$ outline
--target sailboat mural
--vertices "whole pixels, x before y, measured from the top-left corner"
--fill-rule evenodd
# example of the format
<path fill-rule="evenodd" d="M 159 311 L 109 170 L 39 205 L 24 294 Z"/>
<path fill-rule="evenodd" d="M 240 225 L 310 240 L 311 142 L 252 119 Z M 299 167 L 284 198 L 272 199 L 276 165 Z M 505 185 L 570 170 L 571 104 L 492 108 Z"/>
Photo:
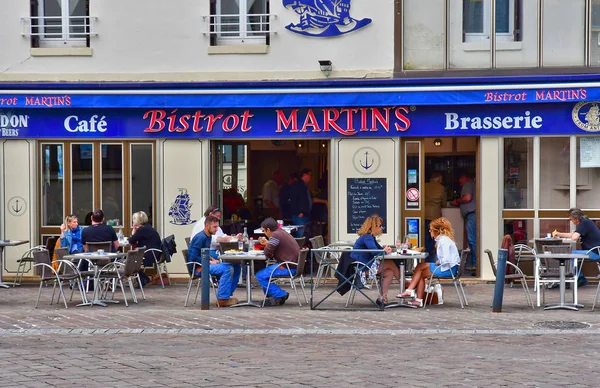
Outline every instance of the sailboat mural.
<path fill-rule="evenodd" d="M 318 37 L 330 37 L 342 35 L 362 28 L 371 23 L 372 19 L 366 18 L 360 20 L 350 17 L 351 0 L 283 0 L 283 7 L 290 8 L 300 15 L 300 22 L 296 24 L 292 23 L 285 27 L 291 31 L 302 35 Z"/>
<path fill-rule="evenodd" d="M 192 223 L 196 222 L 196 220 L 191 220 L 191 208 L 194 204 L 190 201 L 190 197 L 185 188 L 179 188 L 179 193 L 176 197 L 175 201 L 171 205 L 169 212 L 169 216 L 172 217 L 172 221 L 169 222 L 176 225 L 188 225 Z"/>

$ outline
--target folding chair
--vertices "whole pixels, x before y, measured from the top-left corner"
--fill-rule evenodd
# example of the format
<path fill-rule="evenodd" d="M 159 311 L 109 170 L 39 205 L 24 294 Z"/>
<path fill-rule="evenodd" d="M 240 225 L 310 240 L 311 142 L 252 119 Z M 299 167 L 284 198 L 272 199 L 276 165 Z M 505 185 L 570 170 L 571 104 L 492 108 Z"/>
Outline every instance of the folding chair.
<path fill-rule="evenodd" d="M 106 252 L 112 252 L 113 244 L 111 241 L 106 241 L 104 242 L 87 242 L 88 253 L 89 252 L 95 252 L 99 250 L 103 250 Z"/>
<path fill-rule="evenodd" d="M 459 268 L 456 275 L 452 274 L 452 281 L 456 290 L 462 310 L 466 304 L 468 307 L 468 303 L 465 291 L 462 283 L 461 278 L 464 273 L 466 265 L 467 258 L 471 253 L 469 248 L 462 250 L 460 261 Z M 441 267 L 437 267 L 434 271 L 432 275 L 429 280 L 429 284 L 426 284 L 425 289 L 430 289 L 430 288 L 435 280 L 439 283 L 439 279 L 450 279 L 447 277 L 440 277 L 435 274 L 442 272 Z M 428 293 L 425 295 L 425 299 L 423 303 L 423 309 L 428 303 L 429 294 L 433 299 L 433 293 Z"/>
<path fill-rule="evenodd" d="M 271 283 L 277 279 L 289 279 L 290 281 L 291 288 L 295 291 L 300 308 L 302 306 L 298 291 L 297 290 L 296 281 L 298 281 L 302 290 L 306 304 L 308 301 L 305 291 L 305 284 L 303 276 L 304 269 L 309 250 L 307 249 L 301 249 L 298 256 L 298 261 L 297 263 L 289 261 L 278 263 L 280 266 L 284 266 L 287 270 L 287 275 L 275 276 L 273 274 L 277 268 L 273 269 L 269 278 L 269 282 L 264 294 L 265 295 L 262 306 L 264 307 Z M 296 273 L 292 276 L 291 271 L 292 267 L 296 267 Z"/>
<path fill-rule="evenodd" d="M 372 262 L 377 259 L 377 255 L 374 260 L 373 260 L 368 264 L 358 261 L 354 261 L 350 264 L 354 267 L 354 273 L 352 281 L 356 284 L 356 282 L 361 282 L 360 272 L 369 272 Z M 356 293 L 356 287 L 352 287 L 350 290 L 349 295 L 346 302 L 346 308 L 349 304 L 353 304 Z M 382 296 L 379 281 L 379 273 L 373 277 L 373 282 L 375 285 L 378 294 L 378 298 L 382 299 Z M 364 284 L 362 285 L 369 289 L 372 287 L 371 286 Z"/>
<path fill-rule="evenodd" d="M 536 266 L 536 257 L 535 259 L 536 250 L 524 244 L 517 244 L 514 246 L 515 250 L 515 254 L 516 266 L 523 272 L 520 266 L 521 263 L 529 262 L 533 263 L 533 267 L 534 275 L 530 276 L 525 275 L 527 279 L 534 278 L 534 292 L 538 291 L 537 290 L 537 277 L 535 276 Z M 512 282 L 511 285 L 512 288 Z"/>
<path fill-rule="evenodd" d="M 506 274 L 505 277 L 506 280 L 519 280 L 524 290 L 527 302 L 534 310 L 535 308 L 534 303 L 532 298 L 530 294 L 525 275 L 518 266 L 508 261 L 506 262 L 507 266 L 512 266 L 516 273 L 514 274 Z M 497 276 L 497 265 L 495 261 L 492 252 L 487 249 L 483 251 L 487 254 L 495 277 Z"/>
<path fill-rule="evenodd" d="M 124 262 L 115 261 L 107 264 L 98 271 L 97 277 L 100 290 L 95 291 L 105 296 L 108 292 L 108 286 L 113 283 L 113 280 L 117 282 L 121 289 L 126 307 L 128 307 L 128 303 L 124 287 L 123 280 L 127 281 L 134 303 L 138 303 L 137 298 L 133 284 L 133 279 L 137 279 L 141 287 L 141 282 L 139 278 L 139 274 L 143 265 L 143 257 L 145 248 L 139 248 L 128 251 Z M 113 286 L 112 291 L 113 299 L 117 287 Z"/>
<path fill-rule="evenodd" d="M 68 310 L 67 302 L 63 290 L 63 285 L 65 281 L 77 281 L 80 286 L 79 289 L 81 297 L 84 302 L 87 300 L 81 284 L 81 277 L 77 269 L 73 263 L 65 260 L 61 260 L 58 271 L 52 267 L 52 261 L 48 250 L 38 250 L 32 253 L 36 263 L 32 266 L 41 268 L 41 272 L 40 285 L 36 302 L 35 308 L 38 307 L 43 285 L 52 282 L 53 284 L 53 291 L 50 305 L 53 301 L 57 285 L 59 290 L 59 300 L 61 296 L 65 306 Z M 60 273 L 62 265 L 69 266 L 70 270 L 64 274 Z"/>
<path fill-rule="evenodd" d="M 201 276 L 196 276 L 196 268 L 202 268 L 202 264 L 197 262 L 188 262 L 188 250 L 184 249 L 182 252 L 186 267 L 188 271 L 190 278 L 188 282 L 186 300 L 185 298 L 184 307 L 187 307 L 188 302 L 191 289 L 195 280 L 197 280 L 197 286 L 194 304 L 197 302 L 199 292 L 201 283 Z M 210 278 L 211 286 L 215 294 L 215 298 L 218 306 L 218 299 L 216 286 L 211 277 Z"/>
<path fill-rule="evenodd" d="M 595 308 L 595 307 L 598 297 L 600 293 L 600 283 L 599 281 L 598 285 L 593 304 L 592 308 L 592 312 Z M 600 246 L 597 246 L 590 249 L 586 252 L 588 255 L 592 252 L 594 252 L 600 256 Z M 600 280 L 600 261 L 596 260 L 596 263 L 598 267 L 599 273 L 596 278 Z"/>

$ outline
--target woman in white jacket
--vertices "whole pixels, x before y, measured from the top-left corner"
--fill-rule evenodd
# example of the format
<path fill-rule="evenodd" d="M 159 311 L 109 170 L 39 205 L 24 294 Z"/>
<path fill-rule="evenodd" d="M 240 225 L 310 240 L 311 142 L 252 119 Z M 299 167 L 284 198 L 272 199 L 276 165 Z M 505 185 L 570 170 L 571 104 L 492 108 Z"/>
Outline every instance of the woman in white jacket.
<path fill-rule="evenodd" d="M 436 243 L 437 263 L 420 263 L 415 269 L 412 280 L 408 287 L 399 297 L 410 297 L 415 298 L 411 303 L 417 306 L 422 306 L 425 289 L 425 279 L 430 278 L 434 272 L 437 277 L 446 277 L 450 278 L 457 274 L 460 262 L 460 258 L 456 244 L 454 241 L 454 232 L 450 223 L 446 218 L 442 217 L 436 219 L 431 222 L 429 232 Z"/>

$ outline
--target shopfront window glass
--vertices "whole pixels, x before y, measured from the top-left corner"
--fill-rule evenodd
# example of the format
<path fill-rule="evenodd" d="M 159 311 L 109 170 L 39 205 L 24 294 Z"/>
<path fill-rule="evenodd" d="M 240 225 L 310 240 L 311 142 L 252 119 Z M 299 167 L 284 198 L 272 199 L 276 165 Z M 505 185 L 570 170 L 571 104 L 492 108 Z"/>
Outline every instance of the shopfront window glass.
<path fill-rule="evenodd" d="M 42 221 L 42 225 L 47 226 L 59 226 L 63 221 L 63 210 L 64 200 L 63 167 L 64 163 L 63 158 L 63 144 L 42 144 L 42 164 L 41 168 L 42 174 L 41 190 L 42 196 L 41 205 Z"/>
<path fill-rule="evenodd" d="M 570 179 L 570 139 L 567 137 L 542 137 L 540 140 L 540 209 L 569 209 Z"/>
<path fill-rule="evenodd" d="M 534 207 L 533 200 L 533 138 L 506 138 L 504 141 L 504 209 L 530 209 Z"/>
<path fill-rule="evenodd" d="M 600 203 L 598 200 L 598 193 L 600 189 L 600 138 L 596 137 L 586 137 L 577 137 L 577 151 L 576 160 L 577 166 L 576 189 L 576 206 L 583 209 L 600 209 Z"/>
<path fill-rule="evenodd" d="M 570 231 L 570 223 L 568 219 L 540 219 L 540 236 L 536 236 L 539 238 L 543 238 L 546 237 L 548 233 L 552 233 L 555 230 L 563 232 Z M 565 218 L 567 215 L 567 209 L 565 212 Z"/>
<path fill-rule="evenodd" d="M 153 224 L 153 195 L 154 191 L 153 178 L 154 171 L 153 170 L 153 148 L 152 144 L 132 144 L 131 148 L 131 208 L 132 212 L 143 211 L 148 215 L 150 224 Z"/>
<path fill-rule="evenodd" d="M 71 145 L 71 184 L 72 208 L 71 213 L 77 216 L 81 223 L 83 224 L 87 214 L 93 211 L 93 144 L 79 144 L 75 143 Z"/>
<path fill-rule="evenodd" d="M 123 219 L 123 173 L 122 144 L 101 144 L 101 158 L 102 162 L 101 177 L 101 188 L 102 208 L 106 220 L 119 220 L 119 225 Z"/>
<path fill-rule="evenodd" d="M 533 228 L 534 224 L 533 220 L 523 219 L 516 220 L 514 219 L 505 219 L 504 222 L 504 235 L 508 234 L 512 237 L 514 244 L 528 244 L 528 241 L 534 238 L 533 232 Z"/>

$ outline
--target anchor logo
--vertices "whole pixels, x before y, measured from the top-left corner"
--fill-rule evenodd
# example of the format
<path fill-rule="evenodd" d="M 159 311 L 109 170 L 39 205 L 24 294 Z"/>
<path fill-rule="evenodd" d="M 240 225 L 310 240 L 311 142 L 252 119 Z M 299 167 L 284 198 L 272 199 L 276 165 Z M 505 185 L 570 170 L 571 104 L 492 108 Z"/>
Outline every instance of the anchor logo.
<path fill-rule="evenodd" d="M 362 175 L 371 175 L 378 171 L 381 164 L 381 157 L 379 153 L 375 148 L 371 147 L 361 147 L 356 150 L 352 157 L 352 163 L 355 171 Z"/>
<path fill-rule="evenodd" d="M 362 163 L 362 160 L 359 160 L 360 165 L 366 170 L 367 170 L 373 166 L 374 164 L 374 160 L 375 159 L 371 158 L 371 164 L 369 164 L 369 162 L 368 158 L 369 152 L 367 151 L 365 151 L 365 164 Z"/>
<path fill-rule="evenodd" d="M 20 206 L 19 208 L 19 200 L 17 199 L 14 206 L 11 206 L 12 210 L 16 213 L 18 214 L 19 213 L 23 210 L 23 206 Z"/>
<path fill-rule="evenodd" d="M 27 207 L 27 203 L 24 198 L 20 197 L 21 196 L 17 196 L 9 199 L 7 203 L 8 210 L 12 215 L 16 216 L 20 216 L 24 214 L 26 214 Z"/>

